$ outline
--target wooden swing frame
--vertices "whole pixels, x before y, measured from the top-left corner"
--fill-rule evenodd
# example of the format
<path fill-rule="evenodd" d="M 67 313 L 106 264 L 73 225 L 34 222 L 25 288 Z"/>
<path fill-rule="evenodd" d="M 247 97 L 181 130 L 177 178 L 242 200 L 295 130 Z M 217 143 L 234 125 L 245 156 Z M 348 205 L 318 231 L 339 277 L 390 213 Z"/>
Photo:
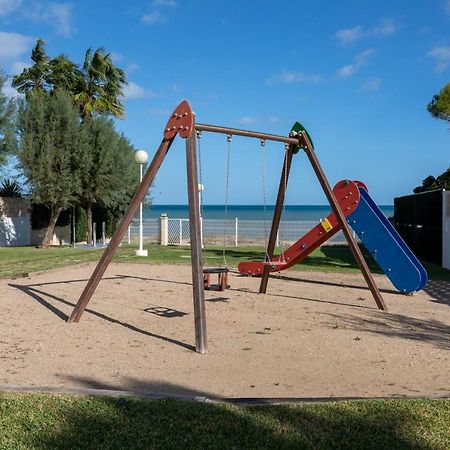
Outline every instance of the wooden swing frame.
<path fill-rule="evenodd" d="M 323 190 L 327 198 L 379 309 L 386 310 L 386 306 L 363 256 L 355 240 L 343 213 L 333 193 L 330 185 L 319 163 L 310 140 L 304 130 L 288 137 L 230 128 L 195 123 L 195 117 L 188 103 L 185 99 L 180 103 L 172 114 L 164 130 L 164 136 L 144 176 L 123 217 L 85 287 L 67 322 L 79 322 L 81 317 L 123 238 L 129 226 L 167 154 L 177 134 L 186 139 L 187 181 L 190 229 L 190 240 L 195 332 L 195 350 L 199 353 L 207 353 L 206 321 L 201 236 L 201 226 L 198 191 L 197 155 L 195 131 L 203 131 L 250 137 L 273 141 L 282 142 L 289 144 L 282 171 L 266 254 L 272 260 L 284 201 L 294 150 L 299 147 L 305 151 Z M 269 278 L 270 266 L 265 264 L 259 292 L 266 293 Z"/>

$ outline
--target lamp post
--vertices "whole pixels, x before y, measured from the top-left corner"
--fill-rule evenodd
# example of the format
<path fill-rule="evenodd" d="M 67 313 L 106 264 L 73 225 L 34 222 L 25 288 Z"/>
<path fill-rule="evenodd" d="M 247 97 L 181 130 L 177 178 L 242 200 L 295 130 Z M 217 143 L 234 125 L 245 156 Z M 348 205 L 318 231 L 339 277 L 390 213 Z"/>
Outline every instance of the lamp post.
<path fill-rule="evenodd" d="M 135 250 L 136 256 L 148 256 L 148 251 L 143 249 L 143 206 L 141 201 L 140 206 L 140 211 L 139 234 L 139 249 Z M 142 182 L 143 176 L 143 166 L 148 158 L 148 153 L 144 150 L 139 150 L 135 152 L 135 158 L 136 162 L 140 164 L 140 182 Z"/>
<path fill-rule="evenodd" d="M 200 225 L 200 235 L 201 247 L 204 248 L 203 239 L 203 226 L 202 207 L 202 201 L 201 203 L 202 197 L 202 193 L 204 190 L 204 185 L 200 183 L 198 184 L 199 198 L 199 205 Z"/>

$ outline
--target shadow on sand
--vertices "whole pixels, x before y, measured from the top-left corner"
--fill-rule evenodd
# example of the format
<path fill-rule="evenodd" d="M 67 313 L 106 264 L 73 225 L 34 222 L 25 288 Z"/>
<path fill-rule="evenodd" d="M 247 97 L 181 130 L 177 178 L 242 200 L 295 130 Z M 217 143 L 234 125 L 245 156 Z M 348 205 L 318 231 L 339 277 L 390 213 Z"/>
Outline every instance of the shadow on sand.
<path fill-rule="evenodd" d="M 9 283 L 9 286 L 19 290 L 38 302 L 62 320 L 67 321 L 69 316 L 58 308 L 58 303 L 73 308 L 76 304 L 55 295 L 42 289 L 37 288 L 53 284 L 80 282 L 88 280 L 69 280 L 50 283 L 46 283 L 26 285 L 16 284 Z M 159 335 L 135 326 L 135 325 L 110 317 L 91 308 L 86 308 L 85 313 L 90 314 L 114 324 L 119 325 L 132 331 L 176 345 L 177 345 L 189 350 L 195 350 L 194 346 L 178 340 L 165 336 Z M 187 313 L 172 310 L 170 317 L 173 317 L 173 312 L 180 314 L 187 314 Z M 118 277 L 112 277 L 107 279 L 124 279 L 120 276 Z M 160 308 L 164 309 L 162 305 Z M 160 309 L 161 315 L 163 315 Z"/>

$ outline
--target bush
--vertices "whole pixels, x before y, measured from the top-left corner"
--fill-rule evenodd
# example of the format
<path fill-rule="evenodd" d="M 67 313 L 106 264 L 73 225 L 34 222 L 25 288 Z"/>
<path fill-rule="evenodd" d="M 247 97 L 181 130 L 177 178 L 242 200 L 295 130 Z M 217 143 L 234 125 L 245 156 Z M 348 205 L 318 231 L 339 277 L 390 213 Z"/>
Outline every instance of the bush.
<path fill-rule="evenodd" d="M 75 226 L 76 242 L 86 241 L 87 235 L 87 216 L 85 211 L 82 207 L 78 206 L 76 206 L 75 211 Z"/>

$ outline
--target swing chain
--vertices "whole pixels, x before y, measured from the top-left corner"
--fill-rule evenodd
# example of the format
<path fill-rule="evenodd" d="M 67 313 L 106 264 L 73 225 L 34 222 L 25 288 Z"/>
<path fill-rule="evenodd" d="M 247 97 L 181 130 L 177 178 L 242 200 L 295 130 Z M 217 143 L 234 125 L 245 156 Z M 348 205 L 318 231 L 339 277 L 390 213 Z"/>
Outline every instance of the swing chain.
<path fill-rule="evenodd" d="M 267 252 L 268 241 L 267 219 L 267 213 L 266 190 L 266 176 L 265 151 L 264 146 L 265 148 L 265 139 L 260 139 L 260 150 L 262 170 L 262 175 L 263 197 L 263 224 L 264 228 L 265 246 L 266 250 L 265 257 L 265 262 L 270 262 L 270 258 Z"/>
<path fill-rule="evenodd" d="M 196 130 L 197 145 L 198 151 L 198 164 L 199 182 L 199 186 L 203 186 L 202 167 L 202 157 L 201 146 L 202 130 Z M 204 218 L 203 209 L 203 202 L 204 204 L 203 195 L 203 189 L 199 189 L 200 199 L 200 216 L 201 224 L 202 246 L 202 258 L 205 266 L 208 266 L 208 263 L 205 252 L 203 250 L 203 241 L 204 237 L 203 230 L 203 216 Z"/>
<path fill-rule="evenodd" d="M 227 133 L 227 158 L 226 175 L 225 198 L 224 216 L 223 237 L 222 262 L 225 268 L 227 266 L 226 253 L 226 229 L 228 217 L 228 212 L 229 190 L 230 169 L 231 149 L 232 135 Z"/>

